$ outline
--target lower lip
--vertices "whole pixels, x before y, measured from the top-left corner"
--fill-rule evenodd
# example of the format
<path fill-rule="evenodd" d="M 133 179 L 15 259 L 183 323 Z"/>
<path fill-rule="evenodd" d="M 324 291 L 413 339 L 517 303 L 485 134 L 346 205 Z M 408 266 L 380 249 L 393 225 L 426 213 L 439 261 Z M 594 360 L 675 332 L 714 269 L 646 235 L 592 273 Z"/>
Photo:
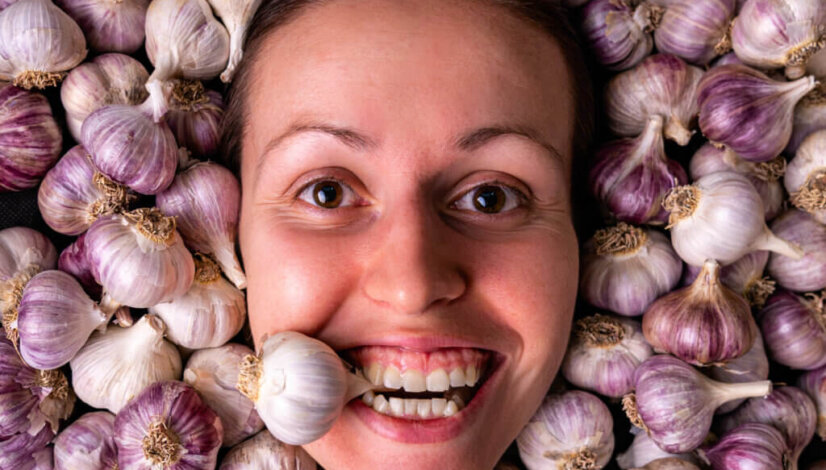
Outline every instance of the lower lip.
<path fill-rule="evenodd" d="M 476 393 L 467 406 L 451 417 L 423 420 L 416 420 L 397 418 L 380 413 L 364 403 L 360 397 L 349 402 L 345 409 L 354 412 L 367 426 L 380 435 L 398 442 L 416 444 L 441 442 L 454 438 L 471 425 L 479 414 L 478 410 L 483 407 L 488 397 L 498 382 L 504 361 L 498 356 L 494 356 L 493 361 L 494 370 Z"/>

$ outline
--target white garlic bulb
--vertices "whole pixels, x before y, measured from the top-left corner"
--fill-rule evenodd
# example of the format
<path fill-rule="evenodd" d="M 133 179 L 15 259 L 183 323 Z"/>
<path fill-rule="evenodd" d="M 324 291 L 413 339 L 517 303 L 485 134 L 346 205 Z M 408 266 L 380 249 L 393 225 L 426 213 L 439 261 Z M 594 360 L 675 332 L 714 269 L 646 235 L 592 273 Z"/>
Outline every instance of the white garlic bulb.
<path fill-rule="evenodd" d="M 253 437 L 233 447 L 226 455 L 222 461 L 219 470 L 316 470 L 317 464 L 301 447 L 284 444 L 273 437 L 269 431 L 265 430 L 260 432 Z"/>
<path fill-rule="evenodd" d="M 86 42 L 82 31 L 72 18 L 48 0 L 20 0 L 0 12 L 0 80 L 13 81 L 15 85 L 28 89 L 55 86 L 67 71 L 79 64 L 86 56 Z"/>
<path fill-rule="evenodd" d="M 231 42 L 230 45 L 229 62 L 225 70 L 221 73 L 220 77 L 223 82 L 227 83 L 231 82 L 234 73 L 243 55 L 243 46 L 249 22 L 261 3 L 261 0 L 209 0 L 209 2 L 228 30 Z"/>
<path fill-rule="evenodd" d="M 78 397 L 92 407 L 109 410 L 116 414 L 130 400 L 151 383 L 167 380 L 178 380 L 182 372 L 182 364 L 180 354 L 175 346 L 163 339 L 164 325 L 160 319 L 148 313 L 129 328 L 110 328 L 105 332 L 95 332 L 84 346 L 70 362 L 72 374 L 72 385 Z"/>

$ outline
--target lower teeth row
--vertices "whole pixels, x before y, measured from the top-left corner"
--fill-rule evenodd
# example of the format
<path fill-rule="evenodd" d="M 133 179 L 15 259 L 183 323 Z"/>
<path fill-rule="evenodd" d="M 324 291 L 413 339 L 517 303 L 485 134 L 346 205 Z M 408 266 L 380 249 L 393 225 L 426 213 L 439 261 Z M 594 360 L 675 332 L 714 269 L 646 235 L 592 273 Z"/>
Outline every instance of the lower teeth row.
<path fill-rule="evenodd" d="M 442 398 L 415 399 L 392 397 L 388 398 L 381 394 L 376 394 L 371 391 L 367 391 L 362 397 L 362 401 L 376 411 L 383 414 L 396 417 L 402 417 L 412 419 L 432 419 L 452 416 L 462 409 L 465 405 L 459 396 L 450 399 Z"/>

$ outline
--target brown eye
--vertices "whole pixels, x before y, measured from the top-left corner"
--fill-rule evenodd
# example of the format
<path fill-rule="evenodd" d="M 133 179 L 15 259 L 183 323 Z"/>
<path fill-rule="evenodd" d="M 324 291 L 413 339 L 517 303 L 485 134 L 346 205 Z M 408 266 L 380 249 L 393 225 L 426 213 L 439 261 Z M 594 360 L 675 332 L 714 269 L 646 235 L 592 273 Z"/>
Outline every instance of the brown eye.
<path fill-rule="evenodd" d="M 501 187 L 497 186 L 482 186 L 473 192 L 473 203 L 475 208 L 480 211 L 486 213 L 499 213 L 505 205 L 507 199 L 507 195 Z"/>
<path fill-rule="evenodd" d="M 338 207 L 341 203 L 343 198 L 343 189 L 339 183 L 334 181 L 323 181 L 313 185 L 312 191 L 314 202 L 321 207 L 330 209 Z"/>

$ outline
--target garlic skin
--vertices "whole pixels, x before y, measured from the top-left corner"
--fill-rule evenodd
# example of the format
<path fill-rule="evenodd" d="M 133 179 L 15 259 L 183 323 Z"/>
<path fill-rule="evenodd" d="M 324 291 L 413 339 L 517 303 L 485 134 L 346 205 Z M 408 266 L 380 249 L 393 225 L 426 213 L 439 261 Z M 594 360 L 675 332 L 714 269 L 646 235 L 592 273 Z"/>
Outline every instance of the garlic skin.
<path fill-rule="evenodd" d="M 639 316 L 658 297 L 670 291 L 678 283 L 683 263 L 674 251 L 667 237 L 655 230 L 635 227 L 621 222 L 616 226 L 598 230 L 594 236 L 584 244 L 583 251 L 580 285 L 580 294 L 589 304 L 628 316 Z"/>
<path fill-rule="evenodd" d="M 247 440 L 234 446 L 224 457 L 218 470 L 317 470 L 317 464 L 301 447 L 284 444 L 275 439 L 269 431 L 264 430 Z"/>
<path fill-rule="evenodd" d="M 782 153 L 791 138 L 794 108 L 799 101 L 817 85 L 813 76 L 807 76 L 791 82 L 784 82 L 773 80 L 761 72 L 743 65 L 726 65 L 712 68 L 704 75 L 698 86 L 699 126 L 705 136 L 713 142 L 724 144 L 746 160 L 754 162 L 769 161 Z"/>
<path fill-rule="evenodd" d="M 659 460 L 671 458 L 678 458 L 684 461 L 691 463 L 695 461 L 691 454 L 671 454 L 662 450 L 646 433 L 638 428 L 633 428 L 631 432 L 636 432 L 633 442 L 626 451 L 617 455 L 616 461 L 620 469 L 624 470 L 635 469 L 640 467 L 644 468 L 648 464 Z"/>
<path fill-rule="evenodd" d="M 821 440 L 826 440 L 826 367 L 819 367 L 819 368 L 806 372 L 799 377 L 797 383 L 798 387 L 806 393 L 816 406 L 817 418 L 816 431 Z"/>
<path fill-rule="evenodd" d="M 68 363 L 80 349 L 94 330 L 105 328 L 109 318 L 86 294 L 80 284 L 70 275 L 61 271 L 51 270 L 39 273 L 30 280 L 24 289 L 18 312 L 19 351 L 24 361 L 33 368 L 47 370 L 56 369 Z"/>
<path fill-rule="evenodd" d="M 63 250 L 58 259 L 57 268 L 62 271 L 72 275 L 81 285 L 86 293 L 93 299 L 100 299 L 102 294 L 102 287 L 96 282 L 86 255 L 85 240 L 85 234 L 81 234 L 77 239 Z"/>
<path fill-rule="evenodd" d="M 182 371 L 181 357 L 176 347 L 163 338 L 164 326 L 162 321 L 153 315 L 146 314 L 132 326 L 127 328 L 109 328 L 104 332 L 95 332 L 70 362 L 72 373 L 72 383 L 79 398 L 94 408 L 107 409 L 116 414 L 135 396 L 139 394 L 146 386 L 159 381 L 180 379 Z"/>
<path fill-rule="evenodd" d="M 784 153 L 788 155 L 795 155 L 803 141 L 810 135 L 815 132 L 826 129 L 826 91 L 822 86 L 823 78 L 821 78 L 821 85 L 816 88 L 799 101 L 794 110 L 793 120 L 792 135 L 786 148 Z M 821 75 L 818 77 L 826 77 L 826 75 Z"/>
<path fill-rule="evenodd" d="M 720 273 L 720 279 L 723 284 L 735 292 L 745 297 L 749 304 L 754 307 L 762 308 L 768 296 L 772 294 L 776 287 L 776 282 L 763 275 L 769 260 L 769 251 L 752 251 L 733 263 L 721 268 Z M 682 281 L 684 285 L 691 284 L 697 277 L 701 271 L 701 267 L 686 265 Z"/>
<path fill-rule="evenodd" d="M 81 141 L 82 135 L 81 131 L 83 120 L 101 107 L 114 104 L 137 105 L 145 101 L 148 96 L 144 86 L 150 75 L 140 62 L 127 55 L 115 53 L 101 54 L 88 62 L 82 64 L 72 70 L 61 85 L 61 101 L 66 112 L 67 127 L 76 141 Z"/>
<path fill-rule="evenodd" d="M 821 2 L 809 0 L 748 0 L 742 6 L 732 28 L 732 46 L 739 58 L 749 65 L 764 69 L 785 67 L 785 74 L 790 79 L 797 79 L 804 75 L 807 62 L 811 56 L 820 50 L 824 44 L 823 34 L 826 29 L 826 10 Z"/>
<path fill-rule="evenodd" d="M 698 85 L 704 73 L 702 69 L 686 64 L 682 59 L 670 54 L 655 54 L 648 57 L 634 68 L 619 74 L 610 80 L 606 87 L 605 98 L 606 114 L 610 130 L 616 135 L 630 137 L 638 136 L 645 128 L 651 116 L 658 115 L 664 119 L 664 136 L 684 146 L 690 141 L 693 131 L 688 127 L 698 112 L 697 97 Z"/>
<path fill-rule="evenodd" d="M 190 386 L 180 381 L 162 381 L 150 384 L 117 414 L 115 421 L 115 440 L 118 452 L 118 468 L 133 470 L 159 470 L 214 469 L 217 464 L 217 454 L 221 445 L 222 424 L 220 419 L 200 398 L 197 392 Z"/>
<path fill-rule="evenodd" d="M 577 387 L 596 392 L 609 397 L 621 397 L 633 390 L 633 375 L 637 366 L 654 353 L 646 342 L 639 322 L 631 319 L 596 314 L 576 321 L 568 348 L 561 367 L 561 371 L 566 380 Z"/>
<path fill-rule="evenodd" d="M 797 152 L 788 164 L 784 182 L 785 187 L 790 195 L 790 200 L 795 207 L 802 209 L 812 214 L 819 223 L 826 224 L 826 130 L 819 130 L 809 135 L 801 144 Z"/>
<path fill-rule="evenodd" d="M 764 337 L 766 347 L 770 357 L 774 361 L 792 368 L 802 370 L 811 370 L 826 365 L 826 324 L 824 320 L 823 299 L 821 295 L 809 294 L 802 297 L 780 288 L 768 300 L 765 306 L 759 313 L 757 319 Z"/>
<path fill-rule="evenodd" d="M 654 34 L 655 43 L 659 52 L 673 54 L 693 64 L 706 65 L 714 58 L 731 50 L 731 41 L 729 35 L 729 24 L 733 16 L 736 4 L 736 0 L 713 0 L 700 2 L 691 0 L 672 0 L 667 3 L 664 13 Z"/>
<path fill-rule="evenodd" d="M 27 433 L 19 433 L 6 438 L 0 441 L 0 468 L 4 469 L 25 470 L 51 470 L 52 457 L 51 449 L 47 446 L 55 434 L 47 427 L 43 427 L 39 432 L 31 434 Z"/>
<path fill-rule="evenodd" d="M 787 462 L 789 452 L 782 435 L 778 430 L 769 425 L 760 423 L 746 423 L 724 434 L 719 441 L 712 445 L 703 447 L 699 452 L 702 458 L 715 470 L 765 470 L 786 469 L 790 468 Z"/>
<path fill-rule="evenodd" d="M 148 4 L 150 0 L 120 0 L 116 1 L 100 0 L 57 0 L 57 4 L 71 16 L 83 30 L 91 48 L 100 52 L 120 52 L 128 54 L 136 52 L 142 45 L 145 37 L 144 26 Z"/>
<path fill-rule="evenodd" d="M 769 379 L 769 364 L 768 357 L 766 353 L 762 335 L 757 334 L 752 348 L 744 355 L 740 357 L 729 361 L 722 365 L 709 367 L 706 371 L 707 375 L 718 382 L 729 383 L 739 383 L 750 382 Z M 744 400 L 733 400 L 722 405 L 715 411 L 719 414 L 724 414 L 732 411 L 742 404 Z"/>
<path fill-rule="evenodd" d="M 686 460 L 678 458 L 669 457 L 655 460 L 639 468 L 631 469 L 634 470 L 700 470 L 700 467 Z"/>
<path fill-rule="evenodd" d="M 654 43 L 651 33 L 657 25 L 662 14 L 662 9 L 649 2 L 628 2 L 624 0 L 591 0 L 583 7 L 580 28 L 586 43 L 598 62 L 610 70 L 625 70 L 636 65 L 651 53 Z"/>
<path fill-rule="evenodd" d="M 535 470 L 551 468 L 592 468 L 596 470 L 603 468 L 609 461 L 614 449 L 613 420 L 609 409 L 600 399 L 586 392 L 573 390 L 557 395 L 546 396 L 536 413 L 517 437 L 517 443 L 522 461 L 528 470 Z"/>
<path fill-rule="evenodd" d="M 145 25 L 146 39 L 146 51 L 149 59 L 155 68 L 145 86 L 150 94 L 154 120 L 158 122 L 167 112 L 167 101 L 162 84 L 172 78 L 202 79 L 207 80 L 215 77 L 226 67 L 229 57 L 230 39 L 226 28 L 213 16 L 212 11 L 206 0 L 152 0 L 148 8 Z"/>
<path fill-rule="evenodd" d="M 220 76 L 221 80 L 225 83 L 231 82 L 234 73 L 243 55 L 243 46 L 249 24 L 254 14 L 261 3 L 261 0 L 209 0 L 210 4 L 220 18 L 227 29 L 230 37 L 230 47 L 229 58 L 227 66 Z"/>
<path fill-rule="evenodd" d="M 157 195 L 156 204 L 166 215 L 176 217 L 177 225 L 188 247 L 194 251 L 211 254 L 216 260 L 227 277 L 238 289 L 246 288 L 246 279 L 235 252 L 235 246 L 240 205 L 241 189 L 237 178 L 227 168 L 212 162 L 199 162 L 191 165 L 177 174 L 168 189 Z"/>
<path fill-rule="evenodd" d="M 194 262 L 176 229 L 174 219 L 163 215 L 156 209 L 141 208 L 128 213 L 106 216 L 98 219 L 86 233 L 85 243 L 88 260 L 95 279 L 116 302 L 136 308 L 146 308 L 183 296 L 189 289 L 194 279 Z M 139 284 L 134 283 L 136 278 L 142 279 Z"/>
<path fill-rule="evenodd" d="M 86 41 L 83 32 L 74 20 L 49 0 L 20 0 L 0 12 L 0 59 L 0 80 L 11 81 L 16 85 L 26 89 L 56 86 L 64 76 L 65 72 L 77 66 L 87 56 Z"/>
<path fill-rule="evenodd" d="M 206 90 L 200 81 L 175 80 L 169 104 L 169 110 L 166 116 L 166 121 L 176 138 L 177 143 L 184 147 L 197 157 L 205 158 L 215 155 L 220 145 L 221 129 L 223 118 L 223 100 L 219 92 L 212 90 Z"/>
<path fill-rule="evenodd" d="M 665 199 L 664 206 L 671 212 L 669 223 L 672 245 L 679 256 L 688 264 L 702 266 L 707 259 L 715 259 L 722 265 L 731 264 L 751 251 L 764 250 L 780 253 L 791 258 L 800 259 L 804 253 L 799 247 L 778 237 L 770 231 L 765 222 L 762 201 L 754 187 L 745 176 L 732 172 L 715 172 L 700 178 L 691 185 L 674 188 Z"/>
<path fill-rule="evenodd" d="M 621 139 L 604 144 L 597 152 L 589 173 L 590 186 L 597 199 L 602 203 L 615 218 L 621 221 L 637 224 L 649 223 L 657 225 L 664 224 L 668 218 L 668 212 L 663 209 L 662 204 L 663 197 L 671 188 L 689 182 L 685 171 L 679 163 L 668 158 L 665 153 L 662 134 L 663 118 L 658 115 L 652 115 L 641 136 L 633 139 Z"/>
<path fill-rule="evenodd" d="M 94 470 L 115 468 L 117 464 L 117 452 L 114 440 L 114 428 L 115 416 L 109 412 L 101 411 L 85 413 L 67 427 L 54 439 L 54 470 Z"/>
<path fill-rule="evenodd" d="M 0 193 L 11 191 L 18 191 L 34 187 L 59 158 L 62 145 L 62 136 L 61 131 L 53 116 L 48 100 L 41 94 L 27 91 L 14 86 L 0 87 L 0 160 L 4 161 L 0 169 Z"/>
<path fill-rule="evenodd" d="M 804 250 L 805 254 L 801 259 L 795 259 L 777 254 L 772 254 L 768 264 L 768 273 L 781 286 L 787 289 L 802 292 L 820 290 L 826 288 L 826 226 L 816 221 L 812 215 L 802 210 L 792 209 L 779 216 L 772 224 L 771 229 L 776 235 L 797 245 Z"/>

